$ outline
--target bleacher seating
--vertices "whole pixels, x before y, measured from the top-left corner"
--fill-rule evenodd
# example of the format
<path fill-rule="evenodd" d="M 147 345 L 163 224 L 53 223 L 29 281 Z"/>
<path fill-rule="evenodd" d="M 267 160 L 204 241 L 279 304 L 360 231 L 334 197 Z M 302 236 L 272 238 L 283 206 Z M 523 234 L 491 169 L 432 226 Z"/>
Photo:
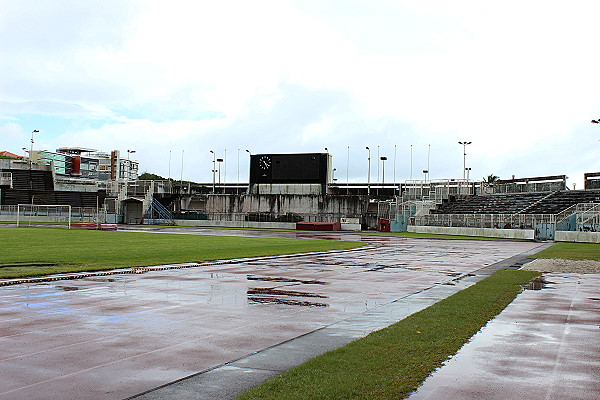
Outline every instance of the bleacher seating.
<path fill-rule="evenodd" d="M 432 211 L 433 214 L 515 214 L 547 196 L 551 194 L 550 192 L 535 192 L 535 193 L 501 194 L 482 195 L 472 196 L 464 200 L 458 200 L 443 204 L 437 209 Z"/>
<path fill-rule="evenodd" d="M 556 214 L 578 203 L 600 203 L 600 190 L 574 190 L 570 191 L 562 191 L 556 192 L 551 196 L 537 204 L 526 210 L 525 213 L 530 214 Z"/>
<path fill-rule="evenodd" d="M 13 187 L 3 191 L 3 205 L 33 204 L 52 205 L 70 205 L 73 207 L 96 207 L 97 204 L 102 205 L 106 196 L 105 191 L 97 192 L 54 191 L 54 185 L 52 171 L 47 171 L 23 169 L 11 169 Z"/>
<path fill-rule="evenodd" d="M 464 200 L 458 200 L 441 205 L 438 209 L 432 211 L 432 214 L 515 214 L 519 213 L 530 214 L 557 214 L 566 209 L 578 203 L 596 202 L 600 202 L 600 190 L 581 190 L 577 191 L 538 192 L 530 193 L 497 194 L 472 196 Z"/>
<path fill-rule="evenodd" d="M 73 192 L 63 191 L 41 190 L 17 190 L 14 189 L 5 191 L 4 198 L 4 205 L 32 204 L 53 205 L 70 205 L 73 207 L 90 207 L 95 208 L 97 204 L 102 205 L 106 196 L 105 192 L 102 191 L 97 193 L 89 192 Z"/>
<path fill-rule="evenodd" d="M 54 190 L 54 185 L 51 171 L 28 170 L 12 169 L 7 172 L 11 172 L 12 176 L 13 189 L 18 190 Z"/>

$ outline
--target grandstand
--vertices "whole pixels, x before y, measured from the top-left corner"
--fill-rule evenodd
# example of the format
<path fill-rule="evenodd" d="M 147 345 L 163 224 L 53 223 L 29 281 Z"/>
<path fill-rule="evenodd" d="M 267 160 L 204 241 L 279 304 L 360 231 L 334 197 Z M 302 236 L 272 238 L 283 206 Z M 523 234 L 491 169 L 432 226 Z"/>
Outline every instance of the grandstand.
<path fill-rule="evenodd" d="M 8 171 L 12 174 L 12 190 L 43 190 L 50 191 L 54 190 L 54 182 L 51 171 L 37 170 L 32 170 L 12 169 Z"/>
<path fill-rule="evenodd" d="M 600 189 L 596 190 L 587 190 L 571 191 L 565 190 L 553 192 L 545 192 L 475 195 L 463 200 L 459 200 L 448 202 L 431 211 L 432 214 L 557 214 L 579 203 L 600 203 Z"/>
<path fill-rule="evenodd" d="M 6 174 L 10 174 L 11 180 L 11 184 L 8 190 L 2 190 L 1 205 L 12 206 L 20 204 L 61 205 L 68 205 L 75 207 L 95 208 L 99 205 L 103 204 L 106 197 L 106 191 L 98 190 L 90 192 L 55 190 L 54 178 L 52 172 L 49 168 L 45 169 L 39 168 L 13 168 L 4 170 Z"/>
<path fill-rule="evenodd" d="M 453 187 L 459 184 L 454 181 L 421 183 L 423 189 L 412 183 L 408 192 L 387 207 L 379 207 L 378 217 L 390 219 L 392 231 L 410 231 L 428 233 L 445 233 L 528 239 L 551 240 L 583 241 L 600 242 L 600 189 L 574 190 L 567 190 L 565 176 L 552 176 L 508 180 L 492 185 L 485 183 L 473 183 L 469 188 L 468 193 L 452 191 Z M 415 198 L 414 193 L 428 193 L 420 198 Z"/>

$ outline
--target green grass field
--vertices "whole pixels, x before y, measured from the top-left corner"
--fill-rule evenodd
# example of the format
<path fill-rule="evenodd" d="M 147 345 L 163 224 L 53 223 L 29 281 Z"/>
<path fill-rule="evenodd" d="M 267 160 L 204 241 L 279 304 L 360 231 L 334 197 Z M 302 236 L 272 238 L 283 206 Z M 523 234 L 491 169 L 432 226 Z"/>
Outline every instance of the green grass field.
<path fill-rule="evenodd" d="M 362 246 L 364 242 L 300 239 L 285 239 L 196 235 L 107 231 L 70 230 L 62 228 L 22 228 L 0 227 L 0 278 L 36 276 L 65 272 L 103 270 L 117 268 L 156 265 L 185 262 L 196 262 L 221 259 L 275 255 L 339 249 L 348 249 Z"/>
<path fill-rule="evenodd" d="M 340 348 L 315 358 L 272 379 L 240 396 L 239 400 L 262 399 L 301 400 L 314 399 L 402 399 L 417 388 L 426 377 L 458 350 L 491 319 L 506 307 L 522 289 L 525 284 L 540 273 L 529 271 L 500 271 L 492 276 L 399 322 Z"/>
<path fill-rule="evenodd" d="M 600 244 L 588 243 L 579 243 L 557 242 L 547 249 L 546 249 L 531 256 L 530 258 L 552 258 L 578 260 L 600 260 Z"/>

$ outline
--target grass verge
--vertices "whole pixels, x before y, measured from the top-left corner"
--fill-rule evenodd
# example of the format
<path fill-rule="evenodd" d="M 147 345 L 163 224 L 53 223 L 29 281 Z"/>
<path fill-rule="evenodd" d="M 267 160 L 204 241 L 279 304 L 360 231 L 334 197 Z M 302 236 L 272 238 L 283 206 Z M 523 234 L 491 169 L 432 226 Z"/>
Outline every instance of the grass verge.
<path fill-rule="evenodd" d="M 66 272 L 103 270 L 117 268 L 156 265 L 169 263 L 196 262 L 232 258 L 265 256 L 353 248 L 361 246 L 364 242 L 327 240 L 259 238 L 132 232 L 73 230 L 61 228 L 22 228 L 0 227 L 0 274 L 0 278 L 35 276 Z"/>
<path fill-rule="evenodd" d="M 492 276 L 399 322 L 340 348 L 317 357 L 272 379 L 240 396 L 239 400 L 260 399 L 400 399 L 408 395 L 418 387 L 428 375 L 454 354 L 483 326 L 506 307 L 521 290 L 522 286 L 540 273 L 532 271 L 500 271 Z"/>
<path fill-rule="evenodd" d="M 600 260 L 600 244 L 588 243 L 579 243 L 557 242 L 548 248 L 529 257 L 532 258 L 552 258 L 576 260 Z"/>

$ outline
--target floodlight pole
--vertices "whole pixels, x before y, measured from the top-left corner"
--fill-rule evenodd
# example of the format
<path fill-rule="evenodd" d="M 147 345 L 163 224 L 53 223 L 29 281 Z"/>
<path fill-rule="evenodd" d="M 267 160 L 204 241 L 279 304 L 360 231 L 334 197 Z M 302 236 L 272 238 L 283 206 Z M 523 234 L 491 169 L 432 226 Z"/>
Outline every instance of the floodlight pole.
<path fill-rule="evenodd" d="M 397 145 L 394 145 L 394 158 L 393 175 L 393 179 L 394 187 L 396 184 L 396 161 L 397 149 Z"/>
<path fill-rule="evenodd" d="M 126 197 L 128 197 L 128 186 L 129 178 L 131 174 L 131 167 L 130 154 L 137 152 L 134 150 L 127 149 L 128 156 L 127 161 L 127 167 L 125 179 L 126 192 Z M 135 196 L 135 191 L 134 194 Z"/>
<path fill-rule="evenodd" d="M 457 143 L 463 146 L 463 180 L 465 179 L 466 163 L 466 146 L 472 144 L 472 142 L 470 141 L 460 141 Z"/>
<path fill-rule="evenodd" d="M 365 147 L 368 152 L 368 196 L 370 196 L 370 163 L 371 159 L 370 154 L 370 148 L 367 146 Z"/>
<path fill-rule="evenodd" d="M 184 149 L 182 149 L 181 167 L 180 176 L 180 182 L 182 190 L 183 192 L 183 177 L 184 159 Z"/>
<path fill-rule="evenodd" d="M 414 179 L 413 178 L 413 146 L 411 143 L 410 148 L 410 180 Z"/>
<path fill-rule="evenodd" d="M 215 191 L 215 183 L 216 176 L 215 178 L 216 166 L 216 155 L 214 151 L 212 150 L 209 151 L 213 154 L 213 167 L 212 171 L 213 177 L 213 183 L 212 192 L 214 195 Z"/>
<path fill-rule="evenodd" d="M 347 146 L 347 160 L 346 177 L 347 195 L 349 194 L 349 148 L 351 147 Z"/>
<path fill-rule="evenodd" d="M 378 160 L 377 167 L 377 184 L 381 183 L 380 182 L 380 164 Z M 380 157 L 380 145 L 378 145 L 377 148 L 377 158 L 379 161 Z"/>
<path fill-rule="evenodd" d="M 31 152 L 33 151 L 34 139 L 34 133 L 39 133 L 39 129 L 38 131 L 37 129 L 32 131 L 31 142 L 30 159 L 31 157 Z"/>
<path fill-rule="evenodd" d="M 221 184 L 221 164 L 218 169 L 218 181 L 219 185 L 221 188 L 221 191 L 223 191 L 223 187 L 222 189 Z M 224 162 L 224 159 L 219 158 L 219 159 L 215 160 L 220 164 Z"/>

